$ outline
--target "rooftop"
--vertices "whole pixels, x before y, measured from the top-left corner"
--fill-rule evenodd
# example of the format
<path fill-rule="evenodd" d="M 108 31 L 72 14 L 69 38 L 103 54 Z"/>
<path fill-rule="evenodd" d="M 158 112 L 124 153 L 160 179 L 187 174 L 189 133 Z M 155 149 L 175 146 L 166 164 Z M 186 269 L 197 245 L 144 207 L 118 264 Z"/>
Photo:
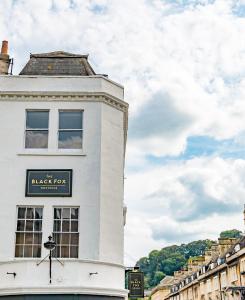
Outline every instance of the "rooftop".
<path fill-rule="evenodd" d="M 54 76 L 58 75 L 69 76 L 91 76 L 96 74 L 91 66 L 88 61 L 88 55 L 73 54 L 71 53 L 60 51 L 45 53 L 37 54 L 31 54 L 29 60 L 25 66 L 20 73 L 20 75 L 39 75 Z"/>

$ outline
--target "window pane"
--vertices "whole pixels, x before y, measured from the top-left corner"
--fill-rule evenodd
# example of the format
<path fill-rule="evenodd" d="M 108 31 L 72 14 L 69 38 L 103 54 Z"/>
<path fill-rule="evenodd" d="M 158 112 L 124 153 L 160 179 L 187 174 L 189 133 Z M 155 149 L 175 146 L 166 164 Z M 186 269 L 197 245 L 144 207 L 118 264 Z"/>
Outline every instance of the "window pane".
<path fill-rule="evenodd" d="M 28 231 L 33 231 L 33 221 L 27 220 L 26 221 L 26 226 L 25 230 Z"/>
<path fill-rule="evenodd" d="M 70 258 L 78 258 L 78 247 L 76 246 L 70 246 Z"/>
<path fill-rule="evenodd" d="M 71 232 L 78 232 L 78 221 L 71 221 Z"/>
<path fill-rule="evenodd" d="M 83 112 L 81 111 L 62 111 L 64 112 L 59 112 L 59 129 L 82 129 L 82 120 Z"/>
<path fill-rule="evenodd" d="M 23 245 L 16 245 L 15 250 L 15 257 L 23 257 Z"/>
<path fill-rule="evenodd" d="M 57 219 L 61 219 L 61 208 L 55 208 L 54 211 L 54 218 Z"/>
<path fill-rule="evenodd" d="M 57 246 L 52 252 L 52 256 L 55 257 L 60 257 L 60 246 Z"/>
<path fill-rule="evenodd" d="M 26 131 L 25 148 L 47 148 L 48 146 L 48 131 Z"/>
<path fill-rule="evenodd" d="M 61 230 L 61 221 L 54 221 L 54 232 L 60 232 Z"/>
<path fill-rule="evenodd" d="M 60 245 L 60 240 L 61 234 L 60 233 L 56 233 L 54 234 L 53 235 L 54 240 L 58 246 L 59 243 Z"/>
<path fill-rule="evenodd" d="M 33 234 L 31 233 L 25 233 L 25 244 L 33 244 Z"/>
<path fill-rule="evenodd" d="M 34 221 L 34 231 L 42 231 L 42 221 L 38 221 L 40 220 L 36 221 L 38 220 Z"/>
<path fill-rule="evenodd" d="M 34 233 L 34 244 L 38 244 L 37 245 L 42 243 L 42 233 Z"/>
<path fill-rule="evenodd" d="M 18 210 L 18 219 L 25 219 L 25 215 L 26 209 L 25 207 L 19 207 Z"/>
<path fill-rule="evenodd" d="M 43 209 L 41 208 L 35 208 L 35 219 L 42 219 L 42 213 Z"/>
<path fill-rule="evenodd" d="M 26 128 L 29 129 L 48 129 L 48 124 L 49 112 L 47 111 L 27 111 L 26 122 Z"/>
<path fill-rule="evenodd" d="M 71 243 L 69 244 L 74 245 L 78 245 L 79 234 L 77 233 L 72 233 L 71 236 Z"/>
<path fill-rule="evenodd" d="M 16 244 L 24 244 L 24 233 L 16 233 Z"/>
<path fill-rule="evenodd" d="M 61 149 L 81 149 L 82 147 L 82 131 L 60 131 L 59 134 L 59 142 L 58 147 Z"/>
<path fill-rule="evenodd" d="M 24 257 L 32 257 L 32 246 L 24 246 Z"/>
<path fill-rule="evenodd" d="M 20 220 L 18 221 L 17 222 L 17 231 L 24 231 L 25 227 L 25 221 L 24 220 Z"/>
<path fill-rule="evenodd" d="M 41 246 L 33 246 L 33 257 L 41 257 Z"/>
<path fill-rule="evenodd" d="M 70 234 L 68 233 L 63 233 L 62 235 L 61 244 L 64 245 L 69 245 L 70 241 L 69 243 L 70 238 Z"/>
<path fill-rule="evenodd" d="M 62 221 L 62 232 L 69 232 L 70 230 L 70 222 L 68 221 Z"/>
<path fill-rule="evenodd" d="M 61 257 L 65 258 L 69 258 L 69 246 L 61 246 Z"/>
<path fill-rule="evenodd" d="M 26 219 L 34 219 L 34 209 L 32 208 L 27 208 Z"/>
<path fill-rule="evenodd" d="M 71 219 L 78 219 L 78 208 L 71 208 Z"/>
<path fill-rule="evenodd" d="M 70 208 L 63 208 L 62 214 L 62 218 L 65 219 L 70 219 Z"/>

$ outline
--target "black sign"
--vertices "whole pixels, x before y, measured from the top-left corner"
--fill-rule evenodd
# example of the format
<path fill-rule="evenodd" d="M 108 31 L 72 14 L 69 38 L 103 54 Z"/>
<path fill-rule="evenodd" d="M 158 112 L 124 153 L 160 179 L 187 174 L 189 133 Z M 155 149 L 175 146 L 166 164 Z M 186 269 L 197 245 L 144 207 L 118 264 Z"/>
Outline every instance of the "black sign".
<path fill-rule="evenodd" d="M 128 281 L 129 297 L 132 298 L 144 298 L 144 273 L 142 272 L 138 272 L 129 272 L 128 275 Z"/>
<path fill-rule="evenodd" d="M 29 168 L 26 175 L 26 194 L 25 192 L 26 197 L 71 197 L 72 195 L 72 170 L 70 169 L 61 170 L 61 169 L 50 170 L 48 169 L 44 170 L 36 169 L 30 170 Z"/>

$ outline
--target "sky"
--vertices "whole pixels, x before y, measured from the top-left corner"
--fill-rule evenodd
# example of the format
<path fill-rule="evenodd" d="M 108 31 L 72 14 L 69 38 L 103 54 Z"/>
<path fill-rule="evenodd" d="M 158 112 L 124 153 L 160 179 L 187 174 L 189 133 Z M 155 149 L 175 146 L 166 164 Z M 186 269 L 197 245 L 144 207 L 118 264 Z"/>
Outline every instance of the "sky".
<path fill-rule="evenodd" d="M 243 230 L 243 206 L 245 202 L 245 41 L 245 0 L 65 0 L 0 0 L 0 39 L 9 41 L 10 54 L 14 59 L 14 74 L 18 74 L 31 54 L 61 50 L 76 53 L 89 54 L 89 61 L 98 74 L 108 74 L 111 79 L 125 86 L 125 99 L 129 104 L 129 126 L 125 172 L 125 200 L 128 210 L 125 231 L 125 266 L 133 266 L 140 257 L 148 255 L 149 251 L 173 244 L 185 243 L 198 239 L 216 239 L 222 230 L 235 228 Z"/>

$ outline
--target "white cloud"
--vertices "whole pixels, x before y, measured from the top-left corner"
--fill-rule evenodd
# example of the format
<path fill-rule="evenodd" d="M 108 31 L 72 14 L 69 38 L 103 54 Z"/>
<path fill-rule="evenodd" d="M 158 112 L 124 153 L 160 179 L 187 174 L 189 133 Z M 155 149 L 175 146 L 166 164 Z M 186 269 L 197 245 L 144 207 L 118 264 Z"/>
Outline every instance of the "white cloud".
<path fill-rule="evenodd" d="M 125 85 L 125 98 L 130 104 L 130 128 L 127 158 L 128 171 L 126 185 L 126 198 L 129 208 L 129 218 L 127 230 L 127 251 L 135 256 L 153 247 L 161 246 L 163 240 L 154 240 L 152 236 L 166 238 L 166 230 L 176 232 L 180 236 L 188 236 L 191 228 L 195 226 L 195 237 L 213 235 L 227 226 L 226 219 L 235 226 L 234 216 L 238 213 L 245 195 L 243 182 L 244 174 L 244 162 L 239 160 L 225 160 L 217 158 L 192 160 L 187 162 L 167 163 L 162 167 L 154 169 L 147 163 L 145 155 L 177 155 L 185 150 L 188 137 L 195 135 L 208 135 L 217 139 L 236 138 L 242 144 L 243 139 L 240 134 L 245 131 L 245 81 L 244 77 L 245 63 L 245 41 L 242 37 L 244 33 L 245 19 L 233 14 L 234 7 L 245 4 L 243 0 L 190 1 L 183 7 L 171 1 L 153 0 L 154 1 L 134 0 L 115 1 L 111 0 L 14 0 L 0 0 L 0 33 L 0 38 L 9 40 L 10 52 L 16 61 L 14 69 L 17 74 L 28 60 L 29 52 L 36 53 L 61 50 L 77 53 L 90 53 L 90 61 L 98 73 L 108 73 L 111 78 Z M 220 226 L 214 226 L 216 214 L 222 214 L 226 217 L 217 216 Z M 189 221 L 183 219 L 183 215 L 188 216 Z M 233 215 L 227 213 L 233 209 Z"/>

